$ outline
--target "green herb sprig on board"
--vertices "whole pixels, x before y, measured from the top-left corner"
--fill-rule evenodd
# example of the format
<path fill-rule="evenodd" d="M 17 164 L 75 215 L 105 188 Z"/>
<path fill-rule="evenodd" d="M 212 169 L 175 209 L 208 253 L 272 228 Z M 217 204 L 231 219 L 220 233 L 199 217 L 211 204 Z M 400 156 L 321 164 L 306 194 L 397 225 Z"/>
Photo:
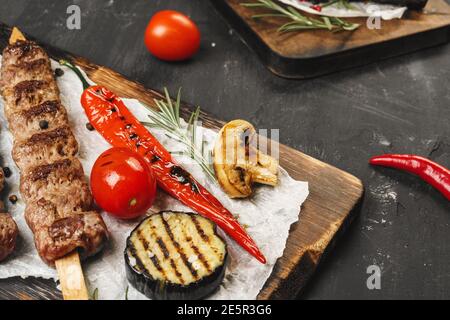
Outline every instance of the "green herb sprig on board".
<path fill-rule="evenodd" d="M 185 149 L 183 150 L 170 152 L 173 154 L 189 155 L 192 159 L 196 161 L 212 181 L 216 181 L 214 170 L 211 166 L 211 155 L 208 153 L 209 159 L 205 158 L 205 141 L 197 142 L 197 125 L 200 112 L 199 106 L 191 115 L 186 127 L 182 125 L 180 115 L 181 88 L 178 92 L 176 101 L 172 101 L 167 89 L 164 87 L 165 99 L 153 99 L 158 109 L 157 111 L 147 105 L 146 107 L 150 113 L 149 116 L 152 122 L 142 122 L 146 127 L 153 128 L 163 129 L 168 137 L 184 145 Z"/>
<path fill-rule="evenodd" d="M 257 2 L 249 3 L 242 3 L 241 5 L 246 7 L 263 8 L 271 10 L 271 13 L 256 14 L 251 17 L 255 19 L 269 17 L 283 17 L 291 20 L 281 26 L 278 30 L 280 33 L 315 29 L 325 29 L 333 32 L 340 31 L 352 31 L 356 29 L 360 26 L 359 24 L 347 22 L 337 17 L 320 16 L 319 18 L 308 17 L 302 14 L 297 10 L 290 6 L 284 7 L 270 0 L 258 0 Z M 338 0 L 342 2 L 346 0 Z"/>

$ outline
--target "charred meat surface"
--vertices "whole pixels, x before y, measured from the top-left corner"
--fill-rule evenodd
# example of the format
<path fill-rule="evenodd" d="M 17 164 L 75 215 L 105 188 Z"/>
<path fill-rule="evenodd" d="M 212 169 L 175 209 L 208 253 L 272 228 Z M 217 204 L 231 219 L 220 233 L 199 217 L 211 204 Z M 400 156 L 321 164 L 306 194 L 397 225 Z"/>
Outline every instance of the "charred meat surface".
<path fill-rule="evenodd" d="M 23 81 L 13 87 L 4 87 L 3 91 L 3 95 L 5 102 L 5 113 L 8 121 L 12 121 L 14 119 L 13 114 L 18 112 L 30 110 L 31 107 L 35 107 L 50 101 L 59 101 L 59 91 L 56 85 L 56 82 L 48 82 L 37 80 L 32 81 Z"/>
<path fill-rule="evenodd" d="M 168 211 L 153 215 L 142 221 L 138 227 L 133 231 L 128 239 L 125 254 L 127 277 L 131 284 L 138 290 L 150 298 L 155 299 L 202 299 L 215 292 L 221 284 L 225 273 L 228 257 L 226 245 L 222 238 L 217 234 L 215 225 L 207 219 L 192 213 L 172 212 Z"/>
<path fill-rule="evenodd" d="M 28 171 L 27 169 L 35 167 L 36 164 L 51 163 L 72 157 L 76 155 L 78 151 L 78 144 L 69 127 L 61 127 L 54 130 L 45 132 L 39 132 L 32 135 L 26 140 L 18 141 L 15 142 L 12 154 L 14 160 L 22 172 Z M 40 130 L 39 126 L 34 130 Z"/>
<path fill-rule="evenodd" d="M 0 213 L 0 261 L 4 260 L 8 256 L 12 253 L 15 248 L 16 240 L 18 232 L 18 229 L 16 224 L 10 215 L 6 213 Z"/>
<path fill-rule="evenodd" d="M 99 213 L 93 211 L 93 200 L 81 164 L 77 158 L 78 144 L 71 130 L 66 111 L 60 100 L 58 88 L 48 55 L 40 46 L 30 41 L 18 41 L 4 49 L 1 73 L 0 90 L 5 101 L 5 112 L 14 140 L 12 155 L 21 172 L 21 194 L 26 204 L 25 217 L 28 224 L 34 234 L 36 247 L 42 259 L 52 266 L 57 259 L 79 249 L 83 256 L 90 256 L 100 251 L 108 237 L 107 229 Z"/>
<path fill-rule="evenodd" d="M 0 261 L 4 260 L 7 257 L 12 253 L 15 248 L 16 240 L 18 233 L 18 229 L 16 224 L 10 215 L 4 212 L 4 204 L 0 200 Z M 0 193 L 4 187 L 4 175 L 2 170 L 0 168 Z"/>
<path fill-rule="evenodd" d="M 28 132 L 31 128 L 33 132 L 36 132 L 39 127 L 41 133 L 44 131 L 51 131 L 56 129 L 63 124 L 68 124 L 67 114 L 63 106 L 58 101 L 54 100 L 52 101 L 47 101 L 25 110 L 13 113 L 10 119 L 10 129 L 18 141 L 26 140 L 29 136 Z"/>
<path fill-rule="evenodd" d="M 18 41 L 13 44 L 8 46 L 3 52 L 3 57 L 5 65 L 15 65 L 26 62 L 30 62 L 36 60 L 45 59 L 49 59 L 46 53 L 41 47 L 34 43 L 29 41 Z"/>

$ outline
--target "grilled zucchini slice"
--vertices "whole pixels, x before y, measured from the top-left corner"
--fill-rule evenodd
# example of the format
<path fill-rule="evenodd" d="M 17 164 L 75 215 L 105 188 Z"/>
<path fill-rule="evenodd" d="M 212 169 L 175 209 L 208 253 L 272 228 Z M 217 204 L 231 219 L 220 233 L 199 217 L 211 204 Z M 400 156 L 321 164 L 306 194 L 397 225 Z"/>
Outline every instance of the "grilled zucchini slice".
<path fill-rule="evenodd" d="M 133 230 L 127 240 L 127 245 L 125 251 L 125 261 L 128 281 L 139 291 L 151 299 L 166 300 L 202 299 L 215 292 L 222 282 L 225 273 L 228 257 L 226 244 L 216 231 L 216 226 L 210 221 L 193 213 L 188 213 L 165 211 L 146 218 Z"/>

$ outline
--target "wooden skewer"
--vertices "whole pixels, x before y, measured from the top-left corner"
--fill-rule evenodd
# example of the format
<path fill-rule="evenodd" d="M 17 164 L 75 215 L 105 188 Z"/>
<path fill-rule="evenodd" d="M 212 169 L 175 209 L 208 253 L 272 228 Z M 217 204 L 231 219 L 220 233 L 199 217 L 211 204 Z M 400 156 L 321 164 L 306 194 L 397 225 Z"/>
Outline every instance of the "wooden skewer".
<path fill-rule="evenodd" d="M 60 281 L 60 283 L 64 299 L 67 300 L 89 300 L 89 296 L 84 277 L 78 252 L 74 250 L 74 252 L 56 261 L 55 263 Z"/>
<path fill-rule="evenodd" d="M 55 263 L 61 285 L 63 296 L 65 300 L 88 300 L 89 296 L 84 277 L 78 252 L 76 251 L 56 261 Z M 22 32 L 18 28 L 14 27 L 8 43 L 13 44 L 18 41 L 26 39 Z"/>

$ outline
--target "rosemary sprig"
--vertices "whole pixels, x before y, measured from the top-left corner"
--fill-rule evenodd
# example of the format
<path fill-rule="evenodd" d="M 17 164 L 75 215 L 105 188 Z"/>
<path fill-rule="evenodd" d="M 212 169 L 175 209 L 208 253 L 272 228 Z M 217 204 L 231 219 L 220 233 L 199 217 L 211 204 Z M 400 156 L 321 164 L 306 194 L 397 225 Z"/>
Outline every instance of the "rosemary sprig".
<path fill-rule="evenodd" d="M 249 3 L 242 3 L 241 5 L 248 7 L 265 8 L 273 11 L 273 13 L 257 14 L 252 16 L 253 18 L 276 17 L 282 17 L 292 20 L 284 24 L 277 30 L 282 33 L 310 29 L 325 29 L 331 31 L 342 31 L 340 30 L 352 31 L 358 28 L 359 24 L 347 22 L 336 17 L 330 17 L 322 16 L 319 18 L 314 18 L 305 16 L 291 6 L 283 7 L 270 0 L 258 0 L 257 2 Z"/>
<path fill-rule="evenodd" d="M 164 87 L 165 99 L 153 99 L 158 109 L 157 111 L 147 105 L 146 107 L 151 114 L 148 115 L 152 122 L 141 122 L 146 126 L 150 128 L 156 128 L 164 130 L 166 135 L 171 138 L 184 145 L 185 149 L 180 151 L 175 151 L 171 154 L 179 154 L 183 155 L 187 154 L 198 163 L 205 173 L 214 181 L 216 180 L 214 171 L 210 165 L 210 159 L 206 159 L 204 150 L 205 144 L 203 140 L 200 147 L 197 141 L 197 125 L 200 113 L 200 107 L 197 107 L 190 117 L 187 126 L 183 126 L 180 120 L 180 112 L 181 90 L 180 88 L 177 95 L 176 101 L 172 101 L 168 92 L 167 88 Z"/>

